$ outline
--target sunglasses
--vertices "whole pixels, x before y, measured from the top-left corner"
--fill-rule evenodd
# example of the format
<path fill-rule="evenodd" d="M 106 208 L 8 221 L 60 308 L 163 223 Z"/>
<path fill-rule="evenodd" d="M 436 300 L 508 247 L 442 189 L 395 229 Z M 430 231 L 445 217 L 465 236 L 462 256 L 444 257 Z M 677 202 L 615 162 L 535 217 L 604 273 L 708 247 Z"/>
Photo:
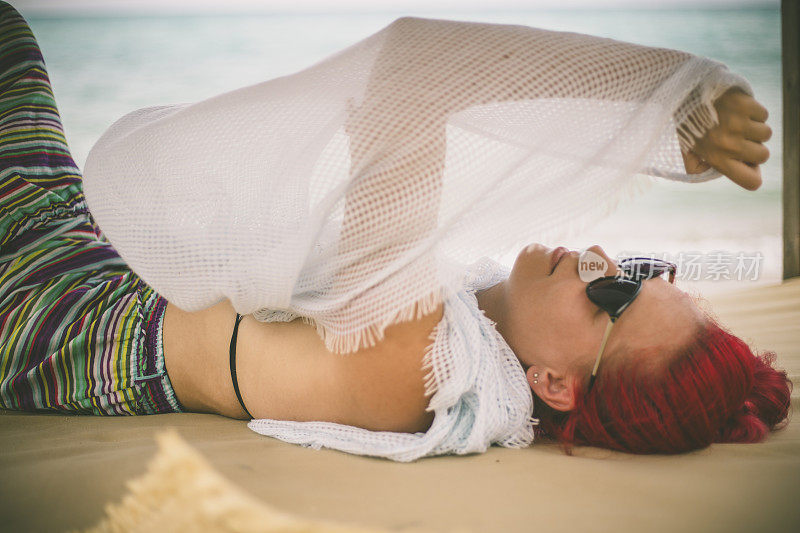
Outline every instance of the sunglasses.
<path fill-rule="evenodd" d="M 635 299 L 641 289 L 643 281 L 669 273 L 669 283 L 674 283 L 677 266 L 673 263 L 653 258 L 639 257 L 622 259 L 618 264 L 619 273 L 614 276 L 601 277 L 589 283 L 586 288 L 587 297 L 595 304 L 609 314 L 610 320 L 607 326 L 590 379 L 587 393 L 592 389 L 601 357 L 613 325 L 623 312 Z"/>

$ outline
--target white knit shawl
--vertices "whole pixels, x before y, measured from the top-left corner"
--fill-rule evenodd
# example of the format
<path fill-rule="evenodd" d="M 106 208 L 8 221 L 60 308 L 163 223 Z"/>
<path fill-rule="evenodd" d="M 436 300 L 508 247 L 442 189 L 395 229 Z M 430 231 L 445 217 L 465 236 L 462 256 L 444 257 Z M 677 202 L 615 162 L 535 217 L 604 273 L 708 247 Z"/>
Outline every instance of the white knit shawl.
<path fill-rule="evenodd" d="M 267 419 L 252 420 L 248 425 L 254 432 L 316 449 L 325 447 L 360 455 L 379 456 L 406 463 L 430 455 L 481 453 L 493 444 L 513 448 L 527 447 L 533 440 L 533 426 L 539 421 L 532 417 L 533 397 L 520 362 L 491 321 L 478 307 L 475 293 L 508 278 L 509 269 L 485 256 L 465 270 L 463 288 L 445 302 L 443 317 L 430 336 L 431 344 L 426 352 L 423 365 L 428 371 L 425 394 L 431 397 L 427 410 L 436 413 L 429 431 L 414 434 L 384 431 L 374 431 L 342 424 L 318 421 L 302 422 Z M 271 321 L 290 321 L 297 317 L 272 315 Z"/>

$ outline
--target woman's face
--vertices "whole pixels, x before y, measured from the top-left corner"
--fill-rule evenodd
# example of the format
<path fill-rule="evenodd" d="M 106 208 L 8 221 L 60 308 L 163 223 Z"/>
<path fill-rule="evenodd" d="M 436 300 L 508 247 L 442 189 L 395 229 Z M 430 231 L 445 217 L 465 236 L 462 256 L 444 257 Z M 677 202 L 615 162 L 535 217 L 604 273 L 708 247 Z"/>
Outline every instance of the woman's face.
<path fill-rule="evenodd" d="M 504 288 L 504 307 L 501 333 L 526 369 L 529 383 L 536 394 L 555 409 L 567 411 L 572 409 L 571 388 L 575 386 L 573 379 L 588 379 L 597 356 L 609 318 L 608 314 L 588 299 L 585 292 L 587 283 L 581 280 L 578 269 L 579 251 L 566 251 L 551 272 L 551 261 L 554 250 L 539 244 L 527 246 L 518 256 Z M 645 280 L 636 298 L 625 310 L 613 326 L 599 365 L 644 347 L 660 348 L 665 356 L 689 340 L 702 315 L 690 296 L 662 277 Z M 604 275 L 613 275 L 618 272 L 616 264 L 601 247 L 595 245 L 587 248 L 604 258 L 609 265 Z"/>

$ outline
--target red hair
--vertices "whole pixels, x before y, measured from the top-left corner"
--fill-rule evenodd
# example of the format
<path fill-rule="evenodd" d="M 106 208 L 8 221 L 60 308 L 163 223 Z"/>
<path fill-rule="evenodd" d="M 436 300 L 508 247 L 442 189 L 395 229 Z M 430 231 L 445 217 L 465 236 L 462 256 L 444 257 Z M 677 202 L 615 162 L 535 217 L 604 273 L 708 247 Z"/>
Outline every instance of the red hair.
<path fill-rule="evenodd" d="M 554 437 L 567 455 L 572 455 L 572 445 L 587 445 L 640 454 L 675 454 L 702 448 L 716 442 L 756 443 L 761 441 L 784 420 L 788 423 L 792 383 L 785 371 L 774 369 L 775 352 L 753 353 L 745 342 L 706 315 L 688 346 L 667 355 L 640 350 L 607 360 L 600 366 L 593 389 L 587 395 L 588 377 L 581 383 L 575 383 L 575 408 L 568 412 L 557 411 L 535 396 L 535 414 L 540 420 L 534 435 Z"/>

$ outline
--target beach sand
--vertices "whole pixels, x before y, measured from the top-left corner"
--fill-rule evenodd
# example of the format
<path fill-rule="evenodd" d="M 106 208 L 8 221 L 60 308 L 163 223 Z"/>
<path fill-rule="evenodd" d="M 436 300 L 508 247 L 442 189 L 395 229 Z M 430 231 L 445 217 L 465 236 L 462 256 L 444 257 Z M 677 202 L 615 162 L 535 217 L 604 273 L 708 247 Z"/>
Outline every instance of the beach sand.
<path fill-rule="evenodd" d="M 212 415 L 184 414 L 108 418 L 0 412 L 0 531 L 61 530 L 92 527 L 104 517 L 104 505 L 120 502 L 129 489 L 125 482 L 142 477 L 158 449 L 155 435 L 171 428 L 205 460 L 200 467 L 222 475 L 229 487 L 236 487 L 269 507 L 306 520 L 323 520 L 398 531 L 588 531 L 710 532 L 719 531 L 800 531 L 800 427 L 795 420 L 760 444 L 717 444 L 695 452 L 674 456 L 640 456 L 587 447 L 576 448 L 574 457 L 565 456 L 555 444 L 538 441 L 524 451 L 493 447 L 485 454 L 433 457 L 406 464 L 323 449 L 316 451 L 252 433 L 243 422 Z M 800 408 L 800 277 L 787 282 L 707 297 L 719 320 L 758 349 L 778 352 L 778 366 L 787 370 L 794 381 L 793 410 Z"/>

